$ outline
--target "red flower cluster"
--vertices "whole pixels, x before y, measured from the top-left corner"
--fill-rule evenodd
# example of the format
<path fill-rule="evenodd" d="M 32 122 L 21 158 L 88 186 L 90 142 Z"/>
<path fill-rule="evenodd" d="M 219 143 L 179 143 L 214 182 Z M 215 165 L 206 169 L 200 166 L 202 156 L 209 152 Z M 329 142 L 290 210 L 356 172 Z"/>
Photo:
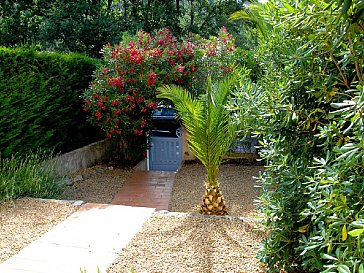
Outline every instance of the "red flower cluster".
<path fill-rule="evenodd" d="M 179 42 L 167 29 L 162 29 L 153 35 L 142 31 L 134 36 L 125 36 L 119 45 L 112 46 L 108 43 L 103 49 L 105 65 L 97 70 L 93 81 L 85 94 L 84 110 L 91 113 L 90 120 L 102 127 L 108 138 L 121 137 L 125 139 L 135 136 L 142 136 L 149 130 L 150 118 L 157 105 L 155 94 L 156 89 L 163 84 L 177 84 L 190 87 L 194 78 L 203 81 L 203 79 L 196 74 L 209 68 L 203 64 L 202 59 L 221 58 L 220 53 L 224 53 L 234 49 L 232 38 L 224 29 L 221 37 L 207 40 L 196 35 L 192 35 L 184 41 Z M 223 63 L 221 71 L 230 71 L 230 66 Z"/>
<path fill-rule="evenodd" d="M 155 85 L 156 83 L 156 73 L 152 71 L 153 72 L 149 73 L 148 84 L 148 86 Z"/>

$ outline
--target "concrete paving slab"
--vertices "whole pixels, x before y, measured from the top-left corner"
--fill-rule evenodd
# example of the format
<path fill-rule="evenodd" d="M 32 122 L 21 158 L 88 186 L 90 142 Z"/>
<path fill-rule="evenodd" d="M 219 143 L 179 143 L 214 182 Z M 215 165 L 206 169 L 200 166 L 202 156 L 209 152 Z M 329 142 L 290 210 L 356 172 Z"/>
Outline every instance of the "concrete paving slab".
<path fill-rule="evenodd" d="M 75 213 L 47 233 L 14 256 L 0 265 L 0 273 L 81 273 L 80 269 L 86 269 L 87 273 L 96 273 L 99 267 L 101 272 L 105 272 L 120 252 L 137 232 L 141 229 L 144 223 L 151 215 L 156 210 L 152 208 L 134 207 L 117 205 L 93 204 L 85 204 Z"/>

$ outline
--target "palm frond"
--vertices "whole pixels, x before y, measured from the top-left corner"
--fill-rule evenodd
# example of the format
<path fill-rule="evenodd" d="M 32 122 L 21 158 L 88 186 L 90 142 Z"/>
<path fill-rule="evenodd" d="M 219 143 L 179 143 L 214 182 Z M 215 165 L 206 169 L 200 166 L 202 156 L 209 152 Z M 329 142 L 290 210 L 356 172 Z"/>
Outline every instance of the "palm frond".
<path fill-rule="evenodd" d="M 261 10 L 263 4 L 256 1 L 254 1 L 254 2 L 243 10 L 234 12 L 230 17 L 229 19 L 233 21 L 236 20 L 244 20 L 249 21 L 255 24 L 257 28 L 265 38 L 268 36 L 272 28 L 272 26 L 268 24 L 265 20 L 263 16 L 261 16 L 259 10 Z"/>
<path fill-rule="evenodd" d="M 206 83 L 206 93 L 198 98 L 193 98 L 189 92 L 178 86 L 164 86 L 158 89 L 159 93 L 157 97 L 171 100 L 174 104 L 180 118 L 188 133 L 188 144 L 192 152 L 204 165 L 207 171 L 208 177 L 208 182 L 212 185 L 217 185 L 217 181 L 216 176 L 224 155 L 236 137 L 238 129 L 235 124 L 231 122 L 230 113 L 225 106 L 228 100 L 232 88 L 238 79 L 237 74 L 225 79 L 214 84 L 209 77 Z"/>
<path fill-rule="evenodd" d="M 200 103 L 192 98 L 192 95 L 187 91 L 181 87 L 174 85 L 164 85 L 158 89 L 159 93 L 157 96 L 159 98 L 163 98 L 171 100 L 175 106 L 178 112 L 179 116 L 182 120 L 184 116 L 197 117 L 199 116 L 201 109 Z"/>

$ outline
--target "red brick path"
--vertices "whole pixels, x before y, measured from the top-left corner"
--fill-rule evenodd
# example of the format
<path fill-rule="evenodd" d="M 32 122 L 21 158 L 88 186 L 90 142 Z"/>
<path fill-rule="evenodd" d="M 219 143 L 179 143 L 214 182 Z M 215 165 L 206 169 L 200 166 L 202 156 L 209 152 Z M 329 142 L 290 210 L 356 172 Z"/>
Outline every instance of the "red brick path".
<path fill-rule="evenodd" d="M 111 204 L 116 205 L 122 205 L 142 207 L 147 207 L 156 208 L 156 210 L 168 210 L 171 197 L 172 189 L 175 176 L 175 172 L 139 171 L 134 171 L 120 191 L 114 198 Z"/>

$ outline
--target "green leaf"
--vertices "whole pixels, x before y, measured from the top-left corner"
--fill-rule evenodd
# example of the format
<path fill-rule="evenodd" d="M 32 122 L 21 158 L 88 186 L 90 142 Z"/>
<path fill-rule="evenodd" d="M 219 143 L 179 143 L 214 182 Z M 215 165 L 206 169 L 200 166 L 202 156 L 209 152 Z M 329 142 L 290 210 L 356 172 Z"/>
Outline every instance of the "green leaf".
<path fill-rule="evenodd" d="M 344 265 L 339 265 L 337 268 L 339 273 L 351 273 L 350 268 L 348 266 Z"/>
<path fill-rule="evenodd" d="M 217 185 L 217 175 L 219 166 L 221 163 L 225 154 L 237 136 L 237 125 L 231 121 L 230 113 L 225 106 L 227 103 L 230 92 L 237 80 L 237 75 L 233 74 L 232 76 L 213 83 L 209 76 L 206 85 L 206 93 L 198 99 L 194 98 L 188 91 L 180 87 L 174 86 L 163 86 L 158 89 L 159 93 L 157 97 L 171 100 L 174 104 L 177 111 L 188 133 L 188 144 L 193 154 L 202 162 L 206 169 L 208 182 L 212 185 Z"/>
<path fill-rule="evenodd" d="M 283 6 L 287 9 L 288 13 L 289 11 L 290 13 L 295 11 L 293 7 L 291 7 L 288 3 L 284 3 Z"/>
<path fill-rule="evenodd" d="M 345 101 L 341 103 L 331 103 L 331 106 L 334 108 L 341 108 L 349 106 L 354 106 L 355 104 L 355 102 L 353 101 Z"/>
<path fill-rule="evenodd" d="M 302 226 L 298 228 L 298 232 L 302 233 L 306 233 L 309 227 L 309 224 Z"/>
<path fill-rule="evenodd" d="M 364 229 L 355 229 L 353 230 L 348 232 L 349 235 L 353 237 L 357 237 L 358 236 L 364 232 Z"/>
<path fill-rule="evenodd" d="M 364 265 L 361 263 L 358 270 L 359 273 L 364 273 Z"/>
<path fill-rule="evenodd" d="M 323 254 L 320 256 L 324 259 L 333 260 L 339 260 L 337 258 L 327 254 Z"/>
<path fill-rule="evenodd" d="M 348 233 L 347 232 L 346 225 L 344 225 L 342 229 L 342 241 L 346 241 L 347 239 Z"/>

